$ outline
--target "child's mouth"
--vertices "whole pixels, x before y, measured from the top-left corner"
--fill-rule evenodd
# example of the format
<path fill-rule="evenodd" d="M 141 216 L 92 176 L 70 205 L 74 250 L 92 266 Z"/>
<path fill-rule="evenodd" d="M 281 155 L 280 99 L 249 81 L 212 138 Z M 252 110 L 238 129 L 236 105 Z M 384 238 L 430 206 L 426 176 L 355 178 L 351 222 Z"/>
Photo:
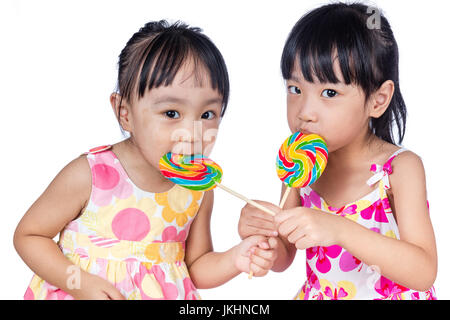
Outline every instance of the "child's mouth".
<path fill-rule="evenodd" d="M 171 152 L 174 154 L 188 155 L 192 155 L 196 153 L 201 153 L 201 150 L 196 150 L 195 146 L 193 144 L 189 143 L 184 143 L 180 142 L 173 146 Z"/>
<path fill-rule="evenodd" d="M 299 129 L 298 131 L 302 133 L 307 135 L 312 134 L 314 133 L 312 132 L 311 132 L 305 129 Z"/>

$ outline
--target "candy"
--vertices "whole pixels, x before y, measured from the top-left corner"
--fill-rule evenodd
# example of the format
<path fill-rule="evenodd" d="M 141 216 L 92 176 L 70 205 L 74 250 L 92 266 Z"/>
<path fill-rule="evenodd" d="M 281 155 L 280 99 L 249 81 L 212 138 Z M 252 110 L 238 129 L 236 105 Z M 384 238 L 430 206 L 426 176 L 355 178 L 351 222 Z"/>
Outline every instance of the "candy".
<path fill-rule="evenodd" d="M 161 157 L 159 164 L 159 169 L 164 176 L 171 181 L 181 186 L 192 190 L 203 191 L 211 190 L 216 187 L 216 183 L 220 183 L 223 173 L 221 167 L 213 161 L 200 155 L 189 155 L 173 154 L 170 152 Z"/>
<path fill-rule="evenodd" d="M 314 183 L 320 176 L 326 167 L 328 156 L 328 150 L 325 142 L 318 134 L 311 134 L 307 135 L 300 132 L 296 132 L 286 139 L 280 148 L 277 156 L 276 165 L 277 173 L 279 177 L 288 187 L 295 188 L 301 188 Z"/>

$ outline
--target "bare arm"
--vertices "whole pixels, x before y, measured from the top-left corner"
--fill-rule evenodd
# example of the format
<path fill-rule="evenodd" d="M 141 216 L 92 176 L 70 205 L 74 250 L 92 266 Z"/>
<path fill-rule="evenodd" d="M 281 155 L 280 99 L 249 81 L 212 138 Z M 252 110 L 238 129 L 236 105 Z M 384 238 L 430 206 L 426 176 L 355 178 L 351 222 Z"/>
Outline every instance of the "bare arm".
<path fill-rule="evenodd" d="M 234 265 L 231 258 L 232 254 L 231 249 L 223 253 L 213 252 L 213 246 L 210 231 L 210 221 L 212 210 L 214 196 L 213 191 L 207 191 L 205 195 L 198 213 L 190 229 L 186 245 L 186 263 L 189 269 L 190 276 L 197 288 L 210 288 L 218 286 L 222 284 L 240 273 Z"/>
<path fill-rule="evenodd" d="M 186 245 L 186 254 L 185 261 L 189 269 L 190 276 L 197 288 L 211 288 L 216 287 L 228 281 L 244 271 L 249 272 L 250 262 L 250 257 L 246 255 L 247 251 L 253 246 L 255 246 L 265 238 L 261 236 L 254 236 L 247 239 L 239 244 L 224 252 L 214 252 L 211 238 L 210 227 L 210 220 L 213 204 L 213 191 L 207 191 L 205 195 L 198 213 L 190 229 Z M 252 264 L 252 269 L 256 276 L 265 274 L 267 271 Z M 259 264 L 264 265 L 267 261 Z"/>
<path fill-rule="evenodd" d="M 64 255 L 53 239 L 69 222 L 78 216 L 88 201 L 90 194 L 91 183 L 90 170 L 87 160 L 81 156 L 71 162 L 61 170 L 43 193 L 33 204 L 25 214 L 19 223 L 15 231 L 13 240 L 15 248 L 20 256 L 33 272 L 46 281 L 75 297 L 83 298 L 87 296 L 79 296 L 80 290 L 73 288 L 67 283 L 67 279 L 71 275 L 69 267 L 74 266 Z M 98 278 L 80 269 L 81 280 L 80 285 L 85 288 L 89 285 L 101 283 L 107 286 Z M 108 289 L 113 298 L 119 298 L 120 292 Z M 91 298 L 103 298 L 100 294 Z"/>
<path fill-rule="evenodd" d="M 394 201 L 396 217 L 400 235 L 400 241 L 371 231 L 347 219 L 343 219 L 342 230 L 340 239 L 341 245 L 359 259 L 369 265 L 374 265 L 378 266 L 382 275 L 400 284 L 415 290 L 424 291 L 430 288 L 436 278 L 437 270 L 437 256 L 435 238 L 427 206 L 426 188 L 424 168 L 421 159 L 411 152 L 406 152 L 397 157 L 393 162 L 393 173 L 390 178 Z"/>

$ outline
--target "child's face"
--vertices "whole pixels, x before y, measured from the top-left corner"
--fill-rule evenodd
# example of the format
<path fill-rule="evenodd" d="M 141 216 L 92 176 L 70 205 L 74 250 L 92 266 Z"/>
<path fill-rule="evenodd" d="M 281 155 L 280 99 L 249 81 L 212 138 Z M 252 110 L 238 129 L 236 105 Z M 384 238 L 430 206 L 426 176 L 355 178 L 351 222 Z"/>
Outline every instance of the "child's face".
<path fill-rule="evenodd" d="M 310 83 L 304 79 L 297 62 L 290 80 L 286 81 L 287 93 L 287 109 L 288 123 L 292 132 L 300 131 L 306 134 L 313 133 L 317 134 L 323 137 L 327 143 L 329 152 L 335 151 L 343 147 L 358 136 L 366 135 L 368 130 L 369 118 L 368 108 L 365 108 L 365 95 L 363 91 L 360 87 L 353 85 L 346 85 L 343 79 L 337 60 L 333 60 L 335 61 L 334 67 L 335 73 L 340 82 L 335 84 L 331 83 L 320 83 L 318 79 L 314 77 L 314 83 Z"/>
<path fill-rule="evenodd" d="M 159 158 L 168 152 L 184 154 L 203 154 L 208 157 L 215 142 L 222 108 L 222 97 L 217 90 L 211 89 L 208 73 L 197 66 L 195 73 L 191 63 L 185 63 L 175 77 L 171 85 L 158 87 L 147 91 L 141 99 L 133 103 L 129 111 L 129 127 L 124 129 L 130 132 L 136 145 L 137 145 L 148 162 L 158 169 Z"/>

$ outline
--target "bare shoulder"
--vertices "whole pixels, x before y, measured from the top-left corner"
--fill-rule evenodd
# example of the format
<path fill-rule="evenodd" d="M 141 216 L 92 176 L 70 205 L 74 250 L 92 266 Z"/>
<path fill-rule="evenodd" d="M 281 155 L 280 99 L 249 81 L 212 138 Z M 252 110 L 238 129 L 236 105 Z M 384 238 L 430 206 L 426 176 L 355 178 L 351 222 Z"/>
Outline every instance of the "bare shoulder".
<path fill-rule="evenodd" d="M 86 188 L 90 194 L 91 176 L 91 172 L 89 164 L 86 155 L 81 155 L 71 161 L 60 171 L 52 182 L 54 182 L 62 187 L 65 186 L 65 188 L 70 189 L 74 191 L 80 191 L 86 194 Z"/>
<path fill-rule="evenodd" d="M 72 160 L 64 167 L 61 170 L 55 177 L 48 187 L 41 196 L 42 200 L 48 200 L 50 201 L 59 199 L 59 201 L 68 205 L 69 203 L 73 206 L 79 206 L 80 210 L 84 208 L 90 198 L 91 188 L 91 170 L 86 155 L 80 155 L 80 156 Z"/>
<path fill-rule="evenodd" d="M 52 238 L 63 229 L 66 224 L 77 217 L 84 208 L 90 197 L 91 187 L 91 176 L 89 164 L 85 156 L 79 156 L 67 164 L 55 177 L 50 183 L 46 189 L 27 211 L 16 229 L 16 233 L 42 235 Z"/>
<path fill-rule="evenodd" d="M 392 177 L 397 173 L 399 173 L 399 175 L 424 174 L 424 166 L 421 158 L 417 154 L 409 150 L 399 153 L 393 160 L 391 164 L 393 172 Z"/>
<path fill-rule="evenodd" d="M 422 194 L 425 190 L 426 183 L 425 180 L 425 171 L 422 159 L 418 155 L 411 151 L 404 151 L 394 158 L 391 164 L 392 168 L 392 173 L 390 176 L 390 181 L 394 195 L 399 188 L 405 190 L 411 194 Z"/>

